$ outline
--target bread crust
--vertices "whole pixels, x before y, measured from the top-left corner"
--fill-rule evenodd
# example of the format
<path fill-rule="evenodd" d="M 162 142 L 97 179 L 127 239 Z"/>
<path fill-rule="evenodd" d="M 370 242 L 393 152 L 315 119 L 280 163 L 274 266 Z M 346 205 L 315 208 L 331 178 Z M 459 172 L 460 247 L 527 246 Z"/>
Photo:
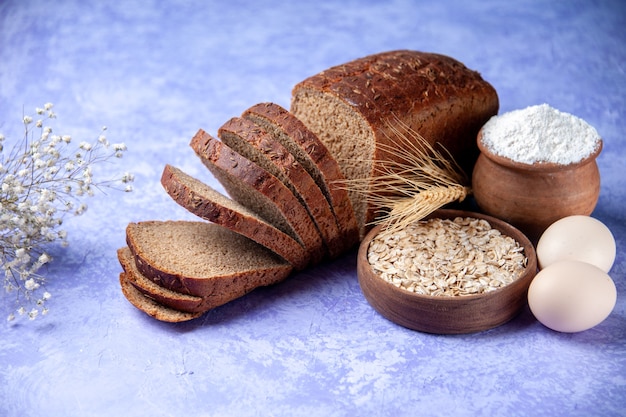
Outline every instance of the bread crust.
<path fill-rule="evenodd" d="M 251 120 L 260 126 L 271 126 L 284 135 L 290 138 L 291 141 L 301 152 L 292 152 L 296 158 L 318 184 L 330 206 L 335 216 L 343 243 L 341 251 L 345 252 L 359 242 L 358 226 L 351 203 L 344 185 L 344 177 L 338 164 L 321 140 L 297 118 L 287 110 L 275 103 L 267 102 L 254 105 L 242 113 L 242 117 Z M 280 141 L 280 134 L 274 136 Z M 300 158 L 299 154 L 307 156 Z"/>
<path fill-rule="evenodd" d="M 308 262 L 308 255 L 304 247 L 288 235 L 260 218 L 248 213 L 244 207 L 236 207 L 240 204 L 232 200 L 232 204 L 226 205 L 220 203 L 214 195 L 219 193 L 207 185 L 183 172 L 179 169 L 170 165 L 166 165 L 161 176 L 161 183 L 166 191 L 174 201 L 195 215 L 210 222 L 220 225 L 249 238 L 272 251 L 294 266 L 297 271 L 305 268 Z M 230 200 L 228 196 L 221 195 L 221 198 Z M 203 189 L 202 193 L 195 190 Z"/>
<path fill-rule="evenodd" d="M 391 144 L 389 124 L 398 125 L 398 121 L 420 134 L 431 144 L 439 143 L 447 149 L 470 178 L 478 153 L 476 136 L 481 126 L 492 116 L 498 113 L 499 103 L 496 90 L 475 71 L 469 69 L 458 61 L 445 55 L 406 50 L 398 50 L 368 56 L 325 70 L 298 83 L 292 90 L 291 112 L 307 125 L 312 126 L 310 116 L 298 106 L 299 96 L 309 91 L 332 95 L 344 103 L 363 119 L 373 134 L 375 141 L 371 155 L 363 155 L 363 160 L 376 161 L 394 158 L 382 148 Z M 360 219 L 362 227 L 375 219 L 375 213 L 372 207 L 368 206 L 365 219 Z M 370 177 L 377 171 L 377 161 L 371 165 Z M 326 140 L 322 134 L 319 139 Z M 327 144 L 333 153 L 332 146 Z"/>
<path fill-rule="evenodd" d="M 281 213 L 288 225 L 280 225 L 271 219 L 265 218 L 268 222 L 273 224 L 279 229 L 300 241 L 308 251 L 310 265 L 320 263 L 326 255 L 326 250 L 319 232 L 305 207 L 301 204 L 293 194 L 281 181 L 253 162 L 242 156 L 201 129 L 191 140 L 191 146 L 204 164 L 222 184 L 231 198 L 262 216 L 266 207 L 255 205 L 256 201 L 249 197 L 252 193 L 266 200 L 270 200 L 273 207 Z"/>

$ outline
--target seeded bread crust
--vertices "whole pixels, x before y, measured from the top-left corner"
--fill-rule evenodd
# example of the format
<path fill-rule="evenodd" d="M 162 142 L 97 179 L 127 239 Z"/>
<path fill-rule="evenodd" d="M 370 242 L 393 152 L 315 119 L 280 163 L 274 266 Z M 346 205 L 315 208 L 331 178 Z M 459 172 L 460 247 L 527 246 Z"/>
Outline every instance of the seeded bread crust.
<path fill-rule="evenodd" d="M 211 308 L 243 296 L 257 287 L 275 284 L 287 278 L 293 269 L 291 265 L 266 248 L 239 234 L 215 224 L 204 222 L 174 221 L 144 221 L 129 224 L 126 229 L 127 244 L 134 257 L 137 270 L 145 277 L 165 288 L 184 294 L 205 298 Z"/>
<path fill-rule="evenodd" d="M 136 266 L 134 257 L 128 246 L 117 250 L 117 256 L 126 276 L 126 280 L 145 296 L 166 307 L 183 312 L 194 313 L 201 313 L 206 311 L 210 308 L 202 297 L 193 296 L 176 292 L 160 286 L 154 282 L 142 275 Z"/>
<path fill-rule="evenodd" d="M 303 123 L 287 110 L 277 104 L 267 102 L 254 105 L 242 113 L 242 117 L 250 120 L 273 135 L 275 139 L 285 146 L 302 166 L 304 167 L 320 188 L 334 213 L 342 237 L 343 245 L 342 251 L 347 251 L 359 242 L 358 226 L 351 203 L 343 183 L 345 179 L 337 162 L 332 156 L 326 147 L 313 132 L 308 129 Z"/>
<path fill-rule="evenodd" d="M 221 126 L 218 131 L 218 136 L 222 142 L 238 153 L 261 167 L 281 181 L 307 209 L 319 232 L 327 248 L 330 257 L 334 258 L 343 253 L 342 241 L 335 216 L 318 185 L 290 151 L 265 130 L 250 120 L 238 117 L 233 117 Z"/>
<path fill-rule="evenodd" d="M 204 313 L 189 313 L 176 310 L 165 306 L 146 296 L 131 284 L 126 273 L 120 273 L 119 278 L 122 292 L 124 296 L 135 308 L 160 321 L 176 323 L 179 322 L 189 321 L 200 317 Z"/>
<path fill-rule="evenodd" d="M 476 135 L 481 126 L 498 111 L 499 104 L 496 90 L 478 74 L 452 58 L 438 54 L 401 50 L 372 55 L 333 67 L 306 79 L 294 86 L 290 111 L 320 138 L 339 162 L 346 179 L 371 178 L 378 170 L 377 160 L 396 159 L 382 148 L 387 145 L 393 145 L 393 132 L 390 127 L 402 124 L 419 133 L 431 144 L 439 143 L 445 147 L 469 176 L 478 154 Z M 350 197 L 363 235 L 375 217 L 374 209 L 357 193 L 351 193 Z M 339 125 L 337 121 L 349 123 L 350 131 Z"/>
<path fill-rule="evenodd" d="M 232 199 L 247 207 L 258 214 L 266 220 L 301 243 L 306 248 L 309 255 L 309 265 L 319 264 L 326 255 L 326 249 L 320 234 L 317 228 L 306 209 L 283 183 L 264 169 L 253 162 L 237 153 L 226 145 L 205 132 L 201 129 L 192 139 L 191 146 L 204 164 L 220 182 Z"/>
<path fill-rule="evenodd" d="M 293 265 L 296 270 L 301 270 L 306 267 L 308 260 L 308 255 L 304 247 L 291 237 L 270 224 L 242 205 L 171 165 L 166 165 L 162 173 L 161 182 L 164 188 L 173 200 L 192 213 L 203 219 L 230 229 L 253 240 L 277 254 Z"/>

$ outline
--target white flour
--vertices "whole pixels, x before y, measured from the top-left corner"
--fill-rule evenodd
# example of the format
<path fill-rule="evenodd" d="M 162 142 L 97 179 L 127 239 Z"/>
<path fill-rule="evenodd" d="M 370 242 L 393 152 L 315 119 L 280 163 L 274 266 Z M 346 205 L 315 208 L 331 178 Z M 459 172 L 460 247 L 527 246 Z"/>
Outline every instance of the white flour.
<path fill-rule="evenodd" d="M 591 126 L 583 120 L 570 114 L 558 111 L 546 104 L 542 104 L 492 117 L 483 127 L 482 141 L 485 147 L 495 154 L 523 163 L 530 164 L 537 162 L 548 162 L 566 165 L 580 161 L 594 152 L 600 144 L 600 138 L 598 132 Z"/>

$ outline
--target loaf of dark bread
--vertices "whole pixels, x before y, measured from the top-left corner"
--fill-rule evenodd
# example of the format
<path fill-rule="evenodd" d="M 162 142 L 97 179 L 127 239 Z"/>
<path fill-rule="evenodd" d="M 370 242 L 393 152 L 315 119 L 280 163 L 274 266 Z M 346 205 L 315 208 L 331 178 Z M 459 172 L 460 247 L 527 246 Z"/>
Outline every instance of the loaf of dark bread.
<path fill-rule="evenodd" d="M 166 165 L 162 173 L 161 182 L 163 186 L 172 199 L 192 213 L 203 219 L 222 226 L 251 239 L 277 254 L 293 265 L 296 270 L 300 270 L 307 266 L 309 256 L 304 247 L 290 236 L 278 229 L 244 206 L 215 190 L 197 179 L 170 165 Z"/>
<path fill-rule="evenodd" d="M 394 130 L 406 128 L 418 133 L 431 144 L 439 143 L 446 149 L 469 176 L 478 155 L 476 136 L 481 126 L 498 111 L 499 104 L 496 90 L 477 73 L 453 58 L 438 54 L 404 50 L 399 50 L 372 55 L 330 68 L 300 82 L 293 88 L 290 111 L 321 139 L 340 164 L 344 175 L 348 180 L 373 178 L 378 170 L 377 162 L 395 159 L 386 146 L 394 146 Z M 374 208 L 364 199 L 362 194 L 352 192 L 350 196 L 359 224 L 362 236 L 376 216 Z"/>
<path fill-rule="evenodd" d="M 260 103 L 251 107 L 242 113 L 242 117 L 250 120 L 273 135 L 276 140 L 282 144 L 307 171 L 321 189 L 337 220 L 339 230 L 342 237 L 342 251 L 344 252 L 355 246 L 359 240 L 359 232 L 353 208 L 343 183 L 345 179 L 337 162 L 322 142 L 297 118 L 287 110 L 275 103 Z"/>
<path fill-rule="evenodd" d="M 191 147 L 222 185 L 231 198 L 256 213 L 267 221 L 299 242 L 306 248 L 310 257 L 309 264 L 317 264 L 326 256 L 326 249 L 318 229 L 306 209 L 287 187 L 279 180 L 269 172 L 253 162 L 237 153 L 226 145 L 200 129 L 191 142 Z"/>

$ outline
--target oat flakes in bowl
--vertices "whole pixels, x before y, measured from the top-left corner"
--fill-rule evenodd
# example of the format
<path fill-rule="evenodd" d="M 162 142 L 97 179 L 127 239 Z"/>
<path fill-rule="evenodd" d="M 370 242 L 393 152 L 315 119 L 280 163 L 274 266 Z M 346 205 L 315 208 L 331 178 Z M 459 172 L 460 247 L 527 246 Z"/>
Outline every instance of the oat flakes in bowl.
<path fill-rule="evenodd" d="M 536 257 L 534 248 L 526 236 L 508 223 L 482 214 L 455 210 L 438 210 L 430 216 L 393 234 L 385 233 L 381 226 L 374 228 L 363 241 L 359 250 L 357 268 L 360 286 L 368 302 L 384 317 L 404 327 L 431 333 L 448 334 L 477 332 L 501 325 L 515 316 L 525 304 L 528 287 L 536 272 Z"/>

